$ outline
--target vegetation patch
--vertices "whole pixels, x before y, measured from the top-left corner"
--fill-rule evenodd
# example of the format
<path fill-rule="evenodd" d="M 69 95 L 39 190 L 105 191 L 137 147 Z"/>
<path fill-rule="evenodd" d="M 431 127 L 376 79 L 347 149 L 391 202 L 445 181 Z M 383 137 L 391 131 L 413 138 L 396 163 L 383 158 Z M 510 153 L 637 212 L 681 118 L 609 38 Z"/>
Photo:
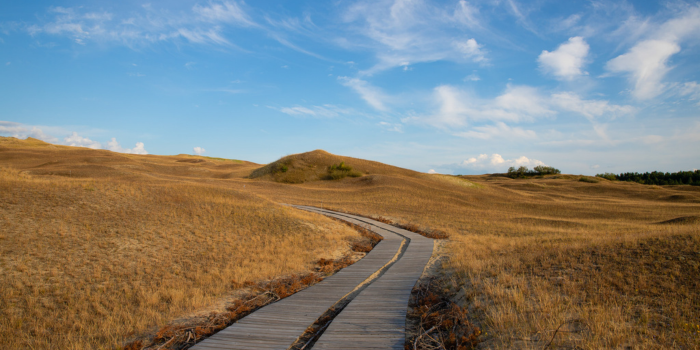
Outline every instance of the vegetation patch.
<path fill-rule="evenodd" d="M 579 179 L 580 182 L 592 183 L 596 183 L 600 182 L 600 180 L 593 177 L 583 176 L 582 175 Z"/>
<path fill-rule="evenodd" d="M 454 350 L 463 350 L 474 349 L 479 343 L 482 336 L 481 329 L 472 323 L 467 309 L 453 301 L 454 291 L 449 288 L 451 284 L 446 278 L 429 277 L 420 280 L 417 286 L 413 288 L 407 317 L 415 320 L 417 324 L 413 330 L 408 334 L 404 349 L 421 350 L 437 349 Z"/>
<path fill-rule="evenodd" d="M 170 324 L 161 328 L 151 337 L 132 341 L 123 347 L 124 350 L 141 350 L 164 349 L 180 350 L 187 349 L 206 338 L 227 327 L 264 306 L 287 297 L 310 286 L 323 280 L 324 276 L 332 274 L 352 263 L 351 260 L 343 258 L 338 260 L 330 260 L 322 259 L 317 262 L 316 273 L 309 273 L 302 275 L 297 275 L 256 283 L 249 281 L 238 283 L 234 279 L 231 283 L 234 288 L 245 287 L 247 291 L 244 296 L 234 301 L 231 305 L 227 306 L 225 312 L 214 312 L 205 317 L 201 317 L 182 324 Z"/>
<path fill-rule="evenodd" d="M 551 175 L 561 174 L 561 170 L 548 166 L 540 165 L 535 167 L 531 170 L 525 166 L 520 166 L 519 168 L 511 167 L 508 169 L 507 176 L 513 178 L 525 178 L 534 176 Z"/>
<path fill-rule="evenodd" d="M 256 179 L 272 180 L 276 182 L 289 183 L 304 183 L 321 180 L 334 180 L 349 177 L 359 177 L 365 174 L 374 174 L 415 177 L 423 175 L 417 172 L 372 161 L 335 155 L 329 153 L 322 150 L 315 151 L 285 156 L 274 162 L 254 170 L 249 174 L 249 178 Z"/>
<path fill-rule="evenodd" d="M 346 177 L 358 177 L 362 176 L 362 174 L 343 162 L 338 163 L 340 164 L 334 164 L 328 167 L 327 175 L 326 175 L 325 179 L 332 180 L 337 180 L 342 179 Z"/>

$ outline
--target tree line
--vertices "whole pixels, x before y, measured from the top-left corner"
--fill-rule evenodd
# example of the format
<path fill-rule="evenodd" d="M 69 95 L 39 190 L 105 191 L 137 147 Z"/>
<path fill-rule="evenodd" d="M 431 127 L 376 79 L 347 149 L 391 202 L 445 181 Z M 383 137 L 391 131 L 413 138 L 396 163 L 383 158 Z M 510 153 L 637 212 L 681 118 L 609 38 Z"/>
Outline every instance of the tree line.
<path fill-rule="evenodd" d="M 609 173 L 598 174 L 595 176 L 611 180 L 634 182 L 650 185 L 689 185 L 700 186 L 700 170 L 694 170 L 692 171 L 681 171 L 672 173 L 655 171 L 642 173 L 633 172 L 629 172 L 617 174 Z"/>

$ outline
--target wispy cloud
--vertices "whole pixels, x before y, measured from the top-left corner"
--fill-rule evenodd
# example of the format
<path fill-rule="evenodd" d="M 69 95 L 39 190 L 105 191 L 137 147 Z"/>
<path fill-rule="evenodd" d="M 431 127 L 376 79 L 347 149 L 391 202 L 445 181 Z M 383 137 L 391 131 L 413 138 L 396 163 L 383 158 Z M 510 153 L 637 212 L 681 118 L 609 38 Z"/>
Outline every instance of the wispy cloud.
<path fill-rule="evenodd" d="M 245 11 L 242 4 L 234 1 L 210 2 L 205 5 L 196 4 L 189 12 L 177 13 L 157 9 L 148 4 L 141 7 L 140 11 L 133 12 L 126 16 L 105 12 L 91 12 L 81 7 L 50 7 L 43 19 L 35 23 L 23 25 L 24 30 L 32 36 L 47 35 L 66 37 L 81 45 L 93 42 L 99 44 L 116 44 L 137 47 L 159 42 L 183 40 L 191 43 L 221 45 L 236 47 L 224 35 L 225 26 L 254 28 L 258 26 Z"/>
<path fill-rule="evenodd" d="M 620 116 L 636 113 L 636 108 L 628 105 L 617 105 L 605 100 L 585 99 L 572 92 L 560 92 L 547 95 L 534 87 L 509 85 L 502 94 L 490 99 L 479 98 L 474 94 L 449 85 L 442 85 L 434 89 L 434 99 L 435 107 L 433 112 L 402 119 L 404 123 L 414 123 L 432 126 L 463 138 L 488 140 L 492 139 L 523 140 L 535 140 L 540 138 L 536 132 L 513 124 L 535 122 L 539 120 L 549 120 L 561 115 L 581 115 L 591 122 L 592 128 L 602 141 L 612 142 L 608 136 L 606 123 Z"/>
<path fill-rule="evenodd" d="M 258 26 L 242 8 L 237 2 L 226 1 L 222 3 L 218 3 L 210 1 L 207 6 L 196 4 L 192 10 L 197 15 L 200 20 L 213 23 L 227 23 L 244 26 Z"/>
<path fill-rule="evenodd" d="M 467 138 L 472 138 L 485 140 L 497 138 L 505 138 L 513 140 L 531 139 L 529 140 L 537 139 L 537 135 L 535 131 L 531 130 L 527 130 L 520 127 L 511 127 L 502 122 L 497 122 L 493 125 L 487 125 L 474 127 L 467 131 L 454 133 L 457 136 Z"/>
<path fill-rule="evenodd" d="M 668 89 L 669 85 L 663 81 L 665 76 L 672 68 L 667 65 L 670 58 L 681 51 L 681 43 L 691 38 L 697 40 L 698 36 L 694 35 L 700 31 L 700 6 L 696 5 L 692 7 L 683 9 L 682 13 L 658 26 L 655 30 L 650 30 L 648 37 L 638 42 L 625 53 L 614 58 L 606 63 L 606 69 L 612 73 L 619 73 L 627 75 L 632 87 L 632 96 L 640 100 L 646 100 L 656 97 Z"/>
<path fill-rule="evenodd" d="M 546 98 L 535 88 L 527 86 L 515 86 L 509 85 L 504 93 L 492 99 L 481 99 L 471 93 L 449 85 L 442 85 L 435 88 L 433 94 L 434 102 L 437 106 L 437 111 L 426 116 L 405 118 L 405 121 L 409 121 L 428 124 L 440 128 L 448 128 L 463 127 L 468 125 L 472 122 L 497 121 L 519 122 L 524 121 L 532 121 L 538 118 L 552 116 L 557 113 L 550 109 Z"/>
<path fill-rule="evenodd" d="M 694 82 L 687 82 L 679 86 L 679 94 L 682 96 L 687 96 L 689 100 L 693 101 L 697 101 L 697 105 L 700 105 L 700 86 L 697 82 L 693 81 Z"/>
<path fill-rule="evenodd" d="M 342 45 L 369 48 L 374 51 L 378 61 L 374 66 L 361 72 L 367 76 L 383 70 L 419 63 L 446 60 L 464 63 L 468 62 L 487 63 L 486 49 L 472 37 L 464 37 L 462 29 L 479 27 L 479 11 L 464 0 L 452 6 L 439 6 L 425 1 L 385 0 L 383 1 L 359 1 L 348 7 L 343 16 L 344 21 L 352 27 L 357 36 L 345 36 L 336 42 Z"/>
<path fill-rule="evenodd" d="M 329 104 L 325 104 L 320 106 L 312 106 L 306 107 L 302 106 L 282 107 L 281 108 L 268 106 L 267 107 L 292 116 L 326 118 L 333 118 L 345 115 L 354 115 L 358 114 L 352 108 L 345 108 Z"/>
<path fill-rule="evenodd" d="M 380 89 L 372 85 L 366 81 L 358 78 L 351 78 L 343 76 L 337 79 L 345 86 L 349 87 L 359 94 L 361 98 L 374 108 L 380 111 L 387 111 L 386 102 L 388 98 Z"/>

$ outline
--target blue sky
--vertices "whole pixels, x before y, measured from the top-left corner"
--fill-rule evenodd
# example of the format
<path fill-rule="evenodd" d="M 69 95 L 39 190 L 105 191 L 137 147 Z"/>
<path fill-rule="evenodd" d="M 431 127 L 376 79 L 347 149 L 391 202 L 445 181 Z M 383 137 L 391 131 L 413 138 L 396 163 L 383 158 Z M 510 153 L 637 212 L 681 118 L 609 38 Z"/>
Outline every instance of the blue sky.
<path fill-rule="evenodd" d="M 492 1 L 176 1 L 148 2 L 130 1 L 44 1 L 0 2 L 0 136 L 35 137 L 54 143 L 136 153 L 167 154 L 188 153 L 266 163 L 285 155 L 319 149 L 338 154 L 370 159 L 417 170 L 457 174 L 503 172 L 510 166 L 547 164 L 574 174 L 632 171 L 674 171 L 700 168 L 700 2 L 541 1 L 496 0 Z"/>

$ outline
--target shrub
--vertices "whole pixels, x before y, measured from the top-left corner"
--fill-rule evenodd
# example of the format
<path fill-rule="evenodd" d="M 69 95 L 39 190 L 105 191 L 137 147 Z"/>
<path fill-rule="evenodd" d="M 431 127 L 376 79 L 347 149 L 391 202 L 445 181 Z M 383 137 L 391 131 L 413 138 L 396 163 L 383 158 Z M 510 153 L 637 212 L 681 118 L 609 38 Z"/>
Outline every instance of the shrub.
<path fill-rule="evenodd" d="M 543 175 L 560 174 L 561 172 L 560 170 L 549 166 L 539 165 L 534 168 L 534 171 L 539 175 Z"/>
<path fill-rule="evenodd" d="M 583 176 L 578 180 L 581 182 L 593 183 L 597 183 L 601 180 L 596 179 L 592 177 Z"/>
<path fill-rule="evenodd" d="M 606 172 L 606 173 L 601 174 L 597 174 L 596 177 L 598 177 L 606 179 L 612 181 L 616 181 L 617 179 L 615 174 Z"/>
<path fill-rule="evenodd" d="M 353 177 L 359 177 L 363 175 L 360 172 L 353 170 L 353 168 L 343 162 L 338 163 L 340 164 L 335 165 L 331 165 L 328 169 L 328 173 L 326 179 L 332 180 L 336 180 L 344 178 L 348 176 Z"/>

